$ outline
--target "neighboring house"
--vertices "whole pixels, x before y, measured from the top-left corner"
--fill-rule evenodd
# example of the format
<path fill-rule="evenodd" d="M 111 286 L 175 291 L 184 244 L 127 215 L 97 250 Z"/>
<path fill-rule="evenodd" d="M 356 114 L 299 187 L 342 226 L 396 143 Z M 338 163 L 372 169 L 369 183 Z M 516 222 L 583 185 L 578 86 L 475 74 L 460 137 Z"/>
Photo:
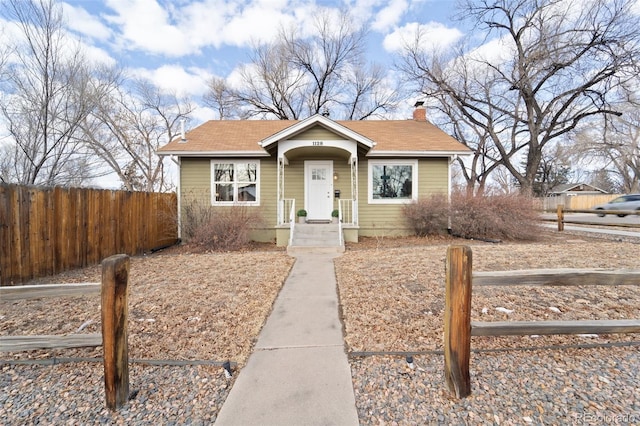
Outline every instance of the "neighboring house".
<path fill-rule="evenodd" d="M 608 194 L 608 192 L 606 191 L 591 185 L 582 183 L 573 183 L 569 184 L 562 184 L 558 185 L 550 190 L 548 194 L 549 197 L 557 196 L 562 195 L 593 195 Z"/>
<path fill-rule="evenodd" d="M 336 121 L 320 114 L 300 121 L 251 120 L 209 121 L 162 147 L 157 154 L 176 157 L 179 165 L 179 200 L 183 207 L 195 199 L 219 209 L 237 206 L 260 209 L 266 225 L 263 229 L 255 230 L 252 236 L 256 241 L 276 241 L 280 245 L 287 245 L 291 219 L 295 220 L 295 211 L 306 209 L 309 221 L 330 221 L 332 210 L 339 210 L 345 239 L 356 242 L 359 236 L 379 236 L 406 235 L 412 232 L 405 220 L 402 209 L 404 204 L 438 193 L 448 194 L 451 187 L 451 163 L 456 156 L 471 154 L 469 149 L 427 121 L 425 108 L 418 101 L 412 120 Z"/>
<path fill-rule="evenodd" d="M 555 210 L 560 204 L 566 209 L 589 209 L 598 204 L 605 203 L 617 196 L 592 185 L 581 183 L 574 183 L 570 184 L 560 184 L 553 188 L 546 197 L 542 198 L 544 211 Z"/>

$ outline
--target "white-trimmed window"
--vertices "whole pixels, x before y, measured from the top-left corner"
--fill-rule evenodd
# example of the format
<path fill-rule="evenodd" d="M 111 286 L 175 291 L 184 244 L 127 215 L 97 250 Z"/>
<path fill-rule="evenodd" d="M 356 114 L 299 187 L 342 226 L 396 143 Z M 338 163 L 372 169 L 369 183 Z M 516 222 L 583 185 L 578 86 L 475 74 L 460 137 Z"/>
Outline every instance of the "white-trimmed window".
<path fill-rule="evenodd" d="M 259 205 L 260 201 L 259 185 L 260 173 L 260 164 L 259 160 L 211 160 L 212 192 L 212 205 Z"/>
<path fill-rule="evenodd" d="M 418 160 L 368 160 L 368 199 L 369 203 L 390 204 L 405 203 L 413 200 L 417 200 L 418 196 L 417 190 L 418 176 Z"/>

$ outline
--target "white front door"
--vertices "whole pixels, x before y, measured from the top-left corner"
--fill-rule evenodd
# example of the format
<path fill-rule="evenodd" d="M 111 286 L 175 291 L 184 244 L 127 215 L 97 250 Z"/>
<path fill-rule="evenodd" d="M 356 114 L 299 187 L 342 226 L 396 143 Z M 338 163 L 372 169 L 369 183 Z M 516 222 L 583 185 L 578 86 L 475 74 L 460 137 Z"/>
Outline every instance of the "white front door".
<path fill-rule="evenodd" d="M 305 207 L 308 214 L 307 219 L 312 220 L 330 220 L 333 207 L 333 161 L 305 161 Z"/>

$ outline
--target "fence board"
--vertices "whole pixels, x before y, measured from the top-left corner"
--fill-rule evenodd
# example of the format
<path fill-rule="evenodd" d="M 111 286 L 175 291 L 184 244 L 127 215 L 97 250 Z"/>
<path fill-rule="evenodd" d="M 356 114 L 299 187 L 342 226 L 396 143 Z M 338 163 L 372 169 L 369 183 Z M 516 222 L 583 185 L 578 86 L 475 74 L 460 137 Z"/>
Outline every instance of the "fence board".
<path fill-rule="evenodd" d="M 570 195 L 564 194 L 566 195 L 560 195 L 553 197 L 546 197 L 542 199 L 544 210 L 550 211 L 553 210 L 554 212 L 558 205 L 563 205 L 567 208 L 574 209 L 589 209 L 598 204 L 604 204 L 621 195 L 622 194 L 575 194 Z"/>
<path fill-rule="evenodd" d="M 102 334 L 76 334 L 74 335 L 43 335 L 21 336 L 0 336 L 0 352 L 25 351 L 29 350 L 54 348 L 61 349 L 81 347 L 98 346 L 102 345 Z"/>
<path fill-rule="evenodd" d="M 0 286 L 19 284 L 30 279 L 61 272 L 70 269 L 99 263 L 104 258 L 117 253 L 137 255 L 154 248 L 173 243 L 177 240 L 177 223 L 173 215 L 177 211 L 175 194 L 120 191 L 83 188 L 50 188 L 0 184 L 0 241 L 2 252 L 0 258 Z"/>
<path fill-rule="evenodd" d="M 58 296 L 57 297 L 77 296 L 96 295 L 100 293 L 100 283 L 76 283 L 72 284 L 56 284 L 36 285 L 10 286 L 0 287 L 0 299 L 4 301 L 9 301 L 25 299 L 29 299 Z"/>
<path fill-rule="evenodd" d="M 640 269 L 545 269 L 537 269 L 535 270 L 522 270 L 479 272 L 473 272 L 473 286 L 482 286 L 530 285 L 535 286 L 567 286 L 590 285 L 640 285 Z"/>
<path fill-rule="evenodd" d="M 633 333 L 640 332 L 640 320 L 585 320 L 581 321 L 521 321 L 471 322 L 471 335 L 476 336 L 536 335 L 575 334 L 600 334 L 623 333 Z"/>

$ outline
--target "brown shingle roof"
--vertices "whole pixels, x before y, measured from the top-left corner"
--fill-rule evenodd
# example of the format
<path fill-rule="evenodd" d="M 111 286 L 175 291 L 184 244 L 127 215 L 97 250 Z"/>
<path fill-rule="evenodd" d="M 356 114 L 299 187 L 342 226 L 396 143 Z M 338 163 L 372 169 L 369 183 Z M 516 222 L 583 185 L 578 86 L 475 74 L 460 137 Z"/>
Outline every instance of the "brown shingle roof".
<path fill-rule="evenodd" d="M 259 142 L 299 122 L 295 120 L 231 120 L 227 121 L 211 120 L 197 127 L 186 134 L 187 143 L 181 143 L 179 138 L 175 139 L 166 145 L 159 149 L 159 153 L 196 154 L 231 152 L 244 153 L 265 153 Z M 405 120 L 378 120 L 376 121 L 336 121 L 336 123 L 349 129 L 375 142 L 376 146 L 370 152 L 392 151 L 403 152 L 436 151 L 465 153 L 469 149 L 427 121 Z"/>

